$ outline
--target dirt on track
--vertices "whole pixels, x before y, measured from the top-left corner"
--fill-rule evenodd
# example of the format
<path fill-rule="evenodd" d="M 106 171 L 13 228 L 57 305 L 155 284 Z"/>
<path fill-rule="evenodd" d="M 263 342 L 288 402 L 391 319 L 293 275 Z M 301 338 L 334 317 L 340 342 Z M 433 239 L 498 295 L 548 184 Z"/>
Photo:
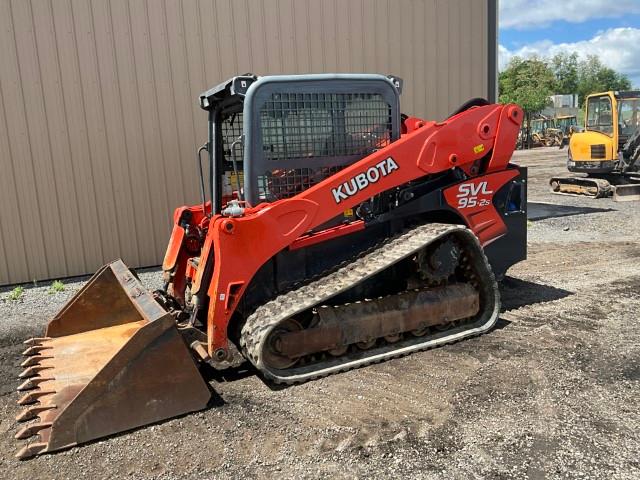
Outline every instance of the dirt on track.
<path fill-rule="evenodd" d="M 484 336 L 286 389 L 272 390 L 250 371 L 239 371 L 211 383 L 220 396 L 208 410 L 21 463 L 12 457 L 19 445 L 14 439 L 19 362 L 23 339 L 40 333 L 48 319 L 83 282 L 67 282 L 65 292 L 49 295 L 47 286 L 26 288 L 22 301 L 0 303 L 0 376 L 1 438 L 0 477 L 21 479 L 90 478 L 387 478 L 640 478 L 640 324 L 640 219 L 639 204 L 552 195 L 547 184 L 549 176 L 565 173 L 566 152 L 551 148 L 516 154 L 514 161 L 529 166 L 529 259 L 512 268 L 501 286 L 503 309 L 497 328 Z M 142 279 L 152 289 L 159 283 L 158 271 L 143 272 Z"/>

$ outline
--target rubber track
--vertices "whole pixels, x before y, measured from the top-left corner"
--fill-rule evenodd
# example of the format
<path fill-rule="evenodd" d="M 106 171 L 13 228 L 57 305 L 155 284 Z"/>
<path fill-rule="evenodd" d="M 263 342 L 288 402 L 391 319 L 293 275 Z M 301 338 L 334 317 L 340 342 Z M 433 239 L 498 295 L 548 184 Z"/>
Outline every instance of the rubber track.
<path fill-rule="evenodd" d="M 572 185 L 581 187 L 585 189 L 584 193 L 580 193 L 561 191 L 556 191 L 551 188 L 551 192 L 558 195 L 579 196 L 594 198 L 604 198 L 612 194 L 612 187 L 608 180 L 589 177 L 552 177 L 549 183 L 558 182 L 561 189 L 563 185 Z M 591 194 L 586 191 L 586 189 L 594 186 L 597 188 L 596 194 Z"/>
<path fill-rule="evenodd" d="M 499 310 L 499 297 L 497 284 L 484 254 L 474 234 L 466 228 L 458 225 L 442 224 L 428 224 L 407 231 L 382 243 L 379 247 L 367 252 L 352 262 L 310 283 L 281 295 L 259 307 L 247 319 L 241 333 L 240 344 L 243 353 L 266 378 L 276 383 L 289 384 L 299 383 L 355 368 L 439 346 L 483 333 L 490 329 L 497 321 Z M 489 318 L 480 325 L 473 328 L 453 328 L 450 332 L 443 332 L 435 336 L 415 337 L 415 345 L 402 348 L 394 347 L 392 343 L 383 352 L 369 356 L 363 351 L 364 357 L 345 362 L 341 360 L 349 354 L 326 363 L 326 367 L 316 364 L 305 367 L 292 367 L 298 374 L 287 376 L 287 370 L 273 371 L 263 364 L 260 353 L 264 342 L 273 328 L 281 322 L 301 312 L 322 304 L 332 297 L 351 288 L 361 282 L 420 250 L 440 238 L 457 232 L 465 235 L 474 242 L 480 258 L 476 258 L 486 269 L 488 278 L 481 279 L 489 286 L 493 304 Z M 375 353 L 384 348 L 370 350 Z"/>

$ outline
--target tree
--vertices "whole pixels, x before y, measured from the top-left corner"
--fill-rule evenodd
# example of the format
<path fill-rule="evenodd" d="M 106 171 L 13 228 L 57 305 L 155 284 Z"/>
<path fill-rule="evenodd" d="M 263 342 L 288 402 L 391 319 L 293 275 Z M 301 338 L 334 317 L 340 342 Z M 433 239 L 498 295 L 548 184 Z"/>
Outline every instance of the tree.
<path fill-rule="evenodd" d="M 513 57 L 504 71 L 499 74 L 500 103 L 515 103 L 521 106 L 525 112 L 527 138 L 527 142 L 530 147 L 530 126 L 531 116 L 543 110 L 550 102 L 549 98 L 552 94 L 556 79 L 554 74 L 545 61 L 535 57 L 524 59 L 517 57 Z"/>
<path fill-rule="evenodd" d="M 554 94 L 576 94 L 578 87 L 578 78 L 579 80 L 578 69 L 579 65 L 577 52 L 570 53 L 563 52 L 556 55 L 550 60 L 549 65 L 555 77 Z"/>
<path fill-rule="evenodd" d="M 612 69 L 603 65 L 599 58 L 593 55 L 589 55 L 584 61 L 579 62 L 577 92 L 579 96 L 579 100 L 581 107 L 584 103 L 585 99 L 589 94 L 612 90 L 628 90 L 632 87 L 629 79 L 626 75 L 617 73 Z"/>

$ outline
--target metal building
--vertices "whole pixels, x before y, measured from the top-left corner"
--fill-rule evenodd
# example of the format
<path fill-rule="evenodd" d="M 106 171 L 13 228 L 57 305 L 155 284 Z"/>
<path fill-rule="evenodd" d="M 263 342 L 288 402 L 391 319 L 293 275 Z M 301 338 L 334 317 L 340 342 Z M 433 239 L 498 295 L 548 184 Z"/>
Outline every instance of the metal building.
<path fill-rule="evenodd" d="M 497 0 L 0 0 L 0 275 L 0 285 L 92 273 L 105 262 L 120 257 L 131 266 L 159 265 L 169 236 L 173 207 L 199 201 L 194 150 L 206 140 L 206 115 L 197 106 L 198 94 L 228 77 L 247 72 L 259 74 L 329 72 L 392 73 L 404 79 L 402 111 L 431 119 L 441 119 L 470 97 L 483 96 L 495 101 Z"/>

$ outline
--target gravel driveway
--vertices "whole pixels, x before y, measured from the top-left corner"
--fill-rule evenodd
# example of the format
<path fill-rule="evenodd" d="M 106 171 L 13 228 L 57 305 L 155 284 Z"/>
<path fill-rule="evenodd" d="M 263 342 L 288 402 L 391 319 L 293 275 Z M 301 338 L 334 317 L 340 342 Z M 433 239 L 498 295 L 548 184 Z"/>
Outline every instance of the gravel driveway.
<path fill-rule="evenodd" d="M 640 479 L 640 324 L 640 219 L 639 204 L 550 195 L 546 182 L 551 175 L 564 173 L 565 152 L 552 148 L 517 154 L 515 160 L 529 167 L 529 259 L 514 267 L 502 284 L 503 310 L 497 329 L 481 337 L 290 388 L 272 390 L 250 371 L 237 371 L 229 378 L 211 379 L 220 397 L 210 409 L 59 453 L 19 463 L 12 457 L 18 446 L 14 436 L 21 340 L 40 332 L 47 321 L 82 284 L 81 279 L 65 281 L 65 292 L 48 294 L 49 285 L 27 286 L 21 302 L 0 302 L 1 446 L 0 477 L 17 479 L 82 478 L 309 478 L 555 478 Z M 159 286 L 159 271 L 142 271 L 141 278 L 151 289 Z M 7 298 L 7 288 L 0 290 L 0 298 Z"/>

